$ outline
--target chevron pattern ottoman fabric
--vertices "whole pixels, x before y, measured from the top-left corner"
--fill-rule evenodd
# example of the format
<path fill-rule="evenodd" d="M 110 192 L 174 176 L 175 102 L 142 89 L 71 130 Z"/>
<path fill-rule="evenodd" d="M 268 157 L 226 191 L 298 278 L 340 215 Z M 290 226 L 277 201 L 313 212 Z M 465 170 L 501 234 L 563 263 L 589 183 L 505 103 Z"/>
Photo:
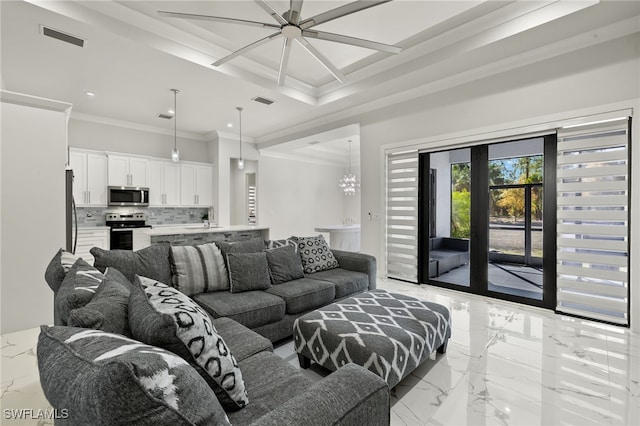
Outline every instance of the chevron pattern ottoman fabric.
<path fill-rule="evenodd" d="M 415 298 L 378 289 L 339 301 L 309 313 L 297 319 L 294 324 L 294 346 L 303 368 L 307 368 L 311 360 L 326 368 L 333 371 L 350 362 L 361 365 L 383 378 L 391 389 L 396 385 L 434 352 L 444 353 L 451 333 L 450 312 L 445 306 Z"/>

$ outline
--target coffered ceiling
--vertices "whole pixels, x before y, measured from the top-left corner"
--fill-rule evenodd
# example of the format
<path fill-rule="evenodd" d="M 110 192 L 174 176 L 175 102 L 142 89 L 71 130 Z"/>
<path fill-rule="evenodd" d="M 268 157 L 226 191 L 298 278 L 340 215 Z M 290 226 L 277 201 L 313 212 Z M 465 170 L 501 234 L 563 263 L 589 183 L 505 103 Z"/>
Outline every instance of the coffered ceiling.
<path fill-rule="evenodd" d="M 478 79 L 597 44 L 638 33 L 639 2 L 631 1 L 455 1 L 395 0 L 312 27 L 316 30 L 400 46 L 402 52 L 395 54 L 310 38 L 309 43 L 346 76 L 343 83 L 336 80 L 313 56 L 294 42 L 284 85 L 278 86 L 278 72 L 283 45 L 282 37 L 263 44 L 219 66 L 211 66 L 215 61 L 274 32 L 270 29 L 232 23 L 174 18 L 158 15 L 159 10 L 205 15 L 212 15 L 278 24 L 257 1 L 58 1 L 1 1 L 2 58 L 2 89 L 71 102 L 76 118 L 135 123 L 140 126 L 173 129 L 173 122 L 156 117 L 174 106 L 171 88 L 178 88 L 178 131 L 202 138 L 214 131 L 232 132 L 227 125 L 237 126 L 237 106 L 243 106 L 243 133 L 265 147 L 289 134 L 319 123 L 357 115 L 413 98 L 436 93 Z M 305 0 L 300 11 L 303 19 L 346 5 L 347 1 Z M 41 35 L 42 25 L 87 41 L 84 48 Z M 267 3 L 281 15 L 290 9 L 290 1 L 273 0 Z M 275 101 L 269 106 L 251 101 L 256 95 Z M 96 97 L 85 96 L 85 91 L 95 92 Z"/>

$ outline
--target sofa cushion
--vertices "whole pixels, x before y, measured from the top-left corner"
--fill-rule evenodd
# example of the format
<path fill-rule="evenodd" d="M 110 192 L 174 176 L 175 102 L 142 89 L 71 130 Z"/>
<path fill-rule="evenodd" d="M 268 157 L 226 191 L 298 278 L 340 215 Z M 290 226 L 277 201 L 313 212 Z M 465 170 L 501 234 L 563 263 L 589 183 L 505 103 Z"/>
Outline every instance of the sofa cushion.
<path fill-rule="evenodd" d="M 321 271 L 338 268 L 339 264 L 333 255 L 322 234 L 315 237 L 291 237 L 298 245 L 298 251 L 300 255 L 305 274 L 310 274 Z"/>
<path fill-rule="evenodd" d="M 229 289 L 229 279 L 227 269 L 221 252 L 217 245 L 212 243 L 195 246 L 172 246 L 170 252 L 170 261 L 172 276 L 172 285 L 183 293 L 189 296 L 205 292 L 223 290 Z"/>
<path fill-rule="evenodd" d="M 289 314 L 295 314 L 299 313 L 323 306 L 333 301 L 335 294 L 335 287 L 331 282 L 307 278 L 301 278 L 274 286 L 265 292 L 278 296 L 286 302 L 286 312 Z"/>
<path fill-rule="evenodd" d="M 223 291 L 221 292 L 205 293 L 194 296 L 194 300 L 204 309 L 215 318 L 224 317 L 230 318 L 250 328 L 254 328 L 265 324 L 269 324 L 280 320 L 284 317 L 286 308 L 284 300 L 274 295 L 261 291 L 251 291 L 240 293 L 232 293 Z"/>
<path fill-rule="evenodd" d="M 298 369 L 271 352 L 263 352 L 239 362 L 240 367 L 245 373 L 248 392 L 253 402 L 240 411 L 229 413 L 229 420 L 234 424 L 260 424 L 260 417 L 277 408 L 291 399 L 303 393 L 313 384 L 312 380 L 303 375 Z M 313 424 L 322 424 L 321 419 L 311 419 Z"/>
<path fill-rule="evenodd" d="M 227 258 L 229 273 L 230 293 L 238 293 L 253 290 L 263 290 L 271 287 L 271 281 L 269 273 L 269 269 L 265 252 L 259 252 L 257 253 L 228 253 Z"/>
<path fill-rule="evenodd" d="M 90 253 L 95 257 L 94 266 L 103 272 L 109 266 L 115 267 L 122 272 L 129 281 L 133 282 L 136 274 L 147 277 L 165 283 L 171 283 L 171 275 L 169 255 L 171 245 L 168 243 L 164 242 L 149 246 L 137 251 L 123 250 L 105 250 L 98 247 L 91 248 Z"/>
<path fill-rule="evenodd" d="M 225 259 L 228 253 L 251 253 L 260 252 L 265 249 L 265 244 L 263 239 L 256 237 L 246 240 L 231 242 L 226 242 L 220 241 L 216 242 L 217 246 L 219 247 Z"/>
<path fill-rule="evenodd" d="M 57 292 L 68 271 L 70 270 L 73 265 L 79 258 L 79 257 L 62 249 L 60 249 L 54 256 L 45 270 L 45 280 L 54 293 Z"/>
<path fill-rule="evenodd" d="M 346 297 L 352 294 L 362 292 L 367 290 L 369 285 L 369 279 L 367 274 L 360 272 L 346 270 L 341 268 L 318 272 L 310 276 L 314 279 L 328 281 L 335 285 L 335 298 L 338 299 Z"/>
<path fill-rule="evenodd" d="M 229 424 L 226 415 L 209 386 L 183 359 L 165 350 L 149 346 L 123 336 L 100 331 L 68 327 L 52 327 L 42 326 L 37 348 L 37 356 L 41 386 L 47 399 L 61 414 L 63 409 L 69 416 L 65 423 L 77 425 L 115 424 L 158 425 Z"/>
<path fill-rule="evenodd" d="M 239 362 L 262 351 L 273 351 L 273 346 L 270 340 L 258 334 L 254 331 L 231 319 L 222 317 L 211 320 L 214 326 L 222 337 L 237 361 Z"/>
<path fill-rule="evenodd" d="M 224 409 L 235 410 L 243 407 L 249 403 L 241 372 L 233 355 L 222 338 L 213 325 L 209 316 L 192 300 L 181 292 L 162 283 L 143 277 L 136 276 L 131 294 L 129 314 L 131 331 L 135 338 L 145 343 L 163 348 L 175 353 L 191 364 L 213 389 Z"/>
<path fill-rule="evenodd" d="M 266 255 L 272 282 L 274 285 L 279 284 L 293 280 L 299 279 L 304 277 L 304 272 L 300 256 L 297 253 L 293 245 L 285 245 L 280 247 L 268 249 L 266 251 Z"/>
<path fill-rule="evenodd" d="M 127 336 L 131 336 L 128 321 L 128 305 L 131 285 L 121 273 L 116 269 L 109 267 L 105 273 L 105 278 L 99 286 L 94 296 L 85 306 L 71 310 L 68 320 L 68 326 L 94 329 L 98 329 L 107 332 L 121 334 Z"/>
<path fill-rule="evenodd" d="M 59 288 L 54 300 L 54 306 L 61 325 L 67 325 L 71 310 L 85 306 L 93 297 L 104 277 L 102 273 L 81 259 L 78 259 L 74 264 L 66 275 Z"/>

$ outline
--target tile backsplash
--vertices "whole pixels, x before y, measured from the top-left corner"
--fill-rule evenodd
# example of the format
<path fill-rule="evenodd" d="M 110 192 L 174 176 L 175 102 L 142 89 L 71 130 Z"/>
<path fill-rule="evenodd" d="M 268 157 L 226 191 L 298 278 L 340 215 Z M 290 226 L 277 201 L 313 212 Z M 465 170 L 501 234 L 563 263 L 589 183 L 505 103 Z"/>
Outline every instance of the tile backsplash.
<path fill-rule="evenodd" d="M 191 223 L 201 223 L 203 214 L 208 213 L 208 208 L 144 208 L 136 209 L 112 207 L 92 207 L 77 207 L 78 222 L 78 226 L 105 226 L 105 214 L 116 212 L 142 212 L 146 214 L 146 223 L 149 225 L 160 225 L 175 224 L 177 225 Z"/>

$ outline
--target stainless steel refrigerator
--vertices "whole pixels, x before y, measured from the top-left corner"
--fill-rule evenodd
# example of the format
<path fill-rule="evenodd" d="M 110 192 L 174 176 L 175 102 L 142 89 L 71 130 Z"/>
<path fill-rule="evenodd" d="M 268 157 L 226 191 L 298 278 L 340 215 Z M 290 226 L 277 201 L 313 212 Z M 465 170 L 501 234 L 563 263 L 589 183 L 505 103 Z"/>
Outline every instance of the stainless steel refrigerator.
<path fill-rule="evenodd" d="M 75 253 L 77 242 L 77 214 L 75 202 L 73 195 L 73 177 L 74 179 L 73 171 L 68 165 L 65 171 L 65 212 L 66 246 L 66 251 L 76 254 Z"/>

